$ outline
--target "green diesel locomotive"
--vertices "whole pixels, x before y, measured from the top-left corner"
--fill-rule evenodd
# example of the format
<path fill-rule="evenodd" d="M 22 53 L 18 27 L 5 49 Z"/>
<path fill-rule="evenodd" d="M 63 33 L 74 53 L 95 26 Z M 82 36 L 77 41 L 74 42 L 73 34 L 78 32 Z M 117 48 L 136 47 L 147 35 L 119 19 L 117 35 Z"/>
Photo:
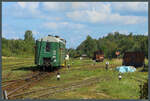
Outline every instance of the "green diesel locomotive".
<path fill-rule="evenodd" d="M 35 55 L 35 64 L 44 69 L 46 69 L 46 68 L 50 70 L 64 66 L 65 58 L 66 54 L 65 49 L 66 44 L 66 40 L 63 39 L 58 36 L 54 36 L 48 35 L 49 36 L 36 40 Z"/>

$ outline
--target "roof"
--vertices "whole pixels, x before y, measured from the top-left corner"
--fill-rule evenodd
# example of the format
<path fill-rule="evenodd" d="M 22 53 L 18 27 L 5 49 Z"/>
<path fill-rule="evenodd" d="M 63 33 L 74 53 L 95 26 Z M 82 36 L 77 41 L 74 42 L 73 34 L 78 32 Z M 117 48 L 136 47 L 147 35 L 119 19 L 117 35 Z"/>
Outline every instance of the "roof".
<path fill-rule="evenodd" d="M 65 44 L 65 40 L 63 41 L 64 40 L 58 37 L 52 36 L 46 36 L 46 37 L 38 39 L 38 41 L 42 41 L 51 42 L 61 42 Z"/>
<path fill-rule="evenodd" d="M 132 56 L 138 56 L 139 57 L 144 56 L 144 52 L 137 51 L 135 52 L 125 52 L 123 57 Z"/>

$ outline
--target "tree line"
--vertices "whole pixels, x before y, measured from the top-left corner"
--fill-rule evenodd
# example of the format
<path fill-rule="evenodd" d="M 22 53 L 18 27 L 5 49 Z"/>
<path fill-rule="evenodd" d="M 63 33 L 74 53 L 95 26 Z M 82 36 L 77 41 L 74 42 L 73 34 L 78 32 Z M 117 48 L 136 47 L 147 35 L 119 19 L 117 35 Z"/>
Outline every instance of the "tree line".
<path fill-rule="evenodd" d="M 72 48 L 68 49 L 68 51 L 71 57 L 78 57 L 83 55 L 81 54 L 86 54 L 87 56 L 91 58 L 93 57 L 93 53 L 98 50 L 102 50 L 104 52 L 104 56 L 107 58 L 116 58 L 116 51 L 118 51 L 120 52 L 120 56 L 118 57 L 122 57 L 125 52 L 136 51 L 143 51 L 147 59 L 148 57 L 148 34 L 147 36 L 143 35 L 134 35 L 131 33 L 128 35 L 122 34 L 118 32 L 113 32 L 115 33 L 108 33 L 108 35 L 104 37 L 98 39 L 94 39 L 90 36 L 88 35 L 84 41 L 75 49 Z"/>
<path fill-rule="evenodd" d="M 90 36 L 88 35 L 84 41 L 75 49 L 72 48 L 66 49 L 69 53 L 70 56 L 74 58 L 82 56 L 84 54 L 91 58 L 93 57 L 93 53 L 98 50 L 102 50 L 104 53 L 105 58 L 115 58 L 116 56 L 115 52 L 118 51 L 120 52 L 120 57 L 122 57 L 124 53 L 124 52 L 131 51 L 140 51 L 144 52 L 146 57 L 148 58 L 148 34 L 147 36 L 143 35 L 134 35 L 131 33 L 128 35 L 122 34 L 118 32 L 113 32 L 115 33 L 108 33 L 108 35 L 104 37 L 102 37 L 98 39 L 94 39 Z M 2 38 L 2 56 L 34 56 L 35 49 L 34 48 L 35 44 L 35 40 L 33 37 L 32 31 L 30 30 L 28 30 L 25 32 L 24 39 L 16 39 L 18 40 Z"/>
<path fill-rule="evenodd" d="M 32 31 L 30 30 L 28 30 L 25 32 L 24 39 L 16 39 L 16 40 L 14 39 L 10 39 L 2 38 L 2 56 L 18 56 L 22 57 L 20 56 L 25 56 L 29 57 L 34 55 L 34 51 L 35 39 L 33 37 Z"/>

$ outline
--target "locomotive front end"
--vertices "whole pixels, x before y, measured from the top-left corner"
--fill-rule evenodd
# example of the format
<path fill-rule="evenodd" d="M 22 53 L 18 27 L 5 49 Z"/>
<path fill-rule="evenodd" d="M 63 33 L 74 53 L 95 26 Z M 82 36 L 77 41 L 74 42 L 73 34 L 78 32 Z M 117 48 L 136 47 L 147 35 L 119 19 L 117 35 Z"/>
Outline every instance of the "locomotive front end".
<path fill-rule="evenodd" d="M 65 56 L 62 55 L 65 55 L 65 41 L 64 41 L 58 37 L 54 36 L 47 36 L 49 37 L 45 37 L 36 41 L 36 45 L 35 58 L 35 64 L 39 66 L 41 66 L 45 68 L 45 67 L 54 70 L 52 69 L 57 68 L 59 67 L 63 64 Z"/>

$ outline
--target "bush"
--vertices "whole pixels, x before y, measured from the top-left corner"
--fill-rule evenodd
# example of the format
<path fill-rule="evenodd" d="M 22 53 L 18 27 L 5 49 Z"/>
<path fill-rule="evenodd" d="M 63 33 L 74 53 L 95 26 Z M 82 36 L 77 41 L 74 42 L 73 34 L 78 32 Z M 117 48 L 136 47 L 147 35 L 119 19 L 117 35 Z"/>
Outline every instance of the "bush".
<path fill-rule="evenodd" d="M 140 99 L 148 99 L 148 79 L 147 82 L 146 82 L 142 85 L 140 85 Z"/>

